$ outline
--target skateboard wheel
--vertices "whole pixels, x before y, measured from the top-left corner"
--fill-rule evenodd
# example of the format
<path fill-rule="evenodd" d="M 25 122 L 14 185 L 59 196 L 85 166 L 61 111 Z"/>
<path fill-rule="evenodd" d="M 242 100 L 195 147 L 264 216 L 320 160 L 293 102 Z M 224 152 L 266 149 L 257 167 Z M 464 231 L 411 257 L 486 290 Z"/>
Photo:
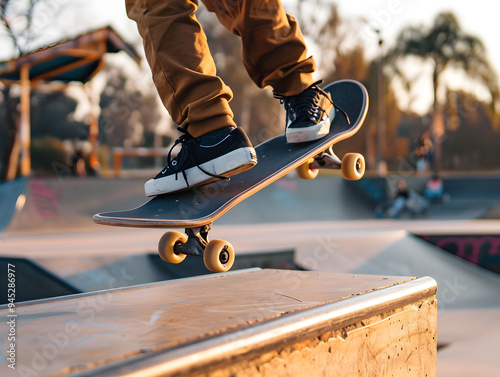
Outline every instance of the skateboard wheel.
<path fill-rule="evenodd" d="M 310 158 L 309 160 L 301 165 L 297 168 L 296 169 L 296 173 L 299 178 L 304 179 L 312 179 L 316 178 L 320 170 L 316 169 L 311 169 L 310 166 L 314 161 L 314 158 Z"/>
<path fill-rule="evenodd" d="M 232 245 L 226 241 L 218 239 L 209 241 L 205 249 L 203 257 L 204 263 L 207 269 L 213 272 L 224 272 L 229 270 L 232 266 L 234 262 L 234 249 Z"/>
<path fill-rule="evenodd" d="M 341 165 L 341 169 L 344 179 L 349 180 L 358 180 L 362 178 L 364 174 L 365 170 L 365 162 L 364 158 L 361 154 L 357 153 L 346 153 L 343 158 Z"/>
<path fill-rule="evenodd" d="M 161 238 L 159 242 L 158 249 L 160 257 L 165 261 L 171 263 L 177 264 L 181 262 L 186 258 L 185 254 L 176 253 L 174 249 L 175 245 L 179 243 L 186 243 L 188 238 L 187 235 L 179 232 L 173 231 L 169 231 L 164 234 Z"/>

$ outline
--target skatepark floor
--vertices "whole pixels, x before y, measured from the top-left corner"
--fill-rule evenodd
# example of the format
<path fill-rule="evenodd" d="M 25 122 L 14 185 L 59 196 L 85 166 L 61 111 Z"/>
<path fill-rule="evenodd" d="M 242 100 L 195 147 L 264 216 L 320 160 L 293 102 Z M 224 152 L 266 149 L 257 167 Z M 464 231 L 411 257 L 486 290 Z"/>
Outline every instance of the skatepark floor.
<path fill-rule="evenodd" d="M 472 220 L 484 207 L 474 213 L 472 208 L 459 213 L 463 216 L 458 218 L 456 210 L 435 219 L 375 220 L 371 207 L 343 188 L 339 180 L 319 180 L 313 183 L 284 178 L 235 207 L 214 224 L 210 238 L 223 238 L 231 242 L 239 255 L 295 249 L 295 262 L 304 269 L 361 274 L 384 274 L 398 276 L 432 276 L 438 283 L 438 376 L 497 376 L 500 365 L 497 355 L 500 348 L 500 280 L 498 275 L 457 258 L 418 238 L 414 234 L 438 232 L 481 232 L 497 234 L 500 230 L 500 221 Z M 157 243 L 163 232 L 161 229 L 127 229 L 99 226 L 91 222 L 91 215 L 100 211 L 133 207 L 143 202 L 142 186 L 132 179 L 120 181 L 120 185 L 104 180 L 41 181 L 28 187 L 26 204 L 0 236 L 1 255 L 5 257 L 46 258 L 58 259 L 82 257 L 86 260 L 105 257 L 111 260 L 144 253 L 156 253 Z M 79 268 L 89 268 L 84 262 Z"/>

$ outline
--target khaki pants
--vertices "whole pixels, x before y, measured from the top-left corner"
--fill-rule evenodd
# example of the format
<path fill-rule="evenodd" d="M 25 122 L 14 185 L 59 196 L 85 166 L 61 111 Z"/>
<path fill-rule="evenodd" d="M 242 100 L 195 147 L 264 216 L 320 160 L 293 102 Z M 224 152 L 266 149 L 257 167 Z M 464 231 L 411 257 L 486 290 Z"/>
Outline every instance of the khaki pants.
<path fill-rule="evenodd" d="M 216 74 L 216 69 L 206 41 L 206 36 L 196 18 L 195 13 L 199 3 L 195 0 L 126 0 L 126 4 L 128 16 L 137 22 L 138 28 L 144 42 L 146 56 L 151 67 L 154 83 L 165 106 L 175 122 L 185 129 L 189 124 L 189 131 L 192 136 L 197 137 L 219 128 L 234 125 L 232 112 L 228 103 L 232 98 L 232 91 Z M 315 63 L 312 57 L 308 57 L 303 37 L 295 19 L 285 12 L 279 0 L 203 0 L 208 10 L 215 13 L 222 24 L 231 32 L 241 37 L 243 63 L 251 79 L 260 87 L 272 86 L 275 94 L 290 96 L 299 93 L 313 83 L 312 73 L 315 69 Z"/>

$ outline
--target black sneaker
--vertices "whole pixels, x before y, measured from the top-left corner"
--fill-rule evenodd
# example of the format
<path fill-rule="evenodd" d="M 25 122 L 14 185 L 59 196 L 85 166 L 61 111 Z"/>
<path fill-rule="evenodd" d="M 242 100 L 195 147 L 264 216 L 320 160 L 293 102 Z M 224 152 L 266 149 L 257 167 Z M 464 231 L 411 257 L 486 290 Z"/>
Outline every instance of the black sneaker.
<path fill-rule="evenodd" d="M 227 179 L 231 176 L 249 169 L 257 163 L 256 153 L 248 138 L 242 129 L 233 127 L 227 127 L 209 133 L 198 138 L 192 137 L 186 130 L 178 128 L 183 134 L 174 144 L 167 158 L 167 165 L 155 178 L 145 182 L 145 190 L 146 196 L 154 196 L 183 190 L 221 179 Z M 174 147 L 182 142 L 182 148 L 176 157 L 171 158 L 171 154 Z"/>
<path fill-rule="evenodd" d="M 284 97 L 277 96 L 285 106 L 287 123 L 285 134 L 288 143 L 298 143 L 312 141 L 319 139 L 325 136 L 329 133 L 331 121 L 330 116 L 335 117 L 335 111 L 332 111 L 334 107 L 330 94 L 326 92 L 316 85 L 320 82 L 316 82 L 300 94 L 294 96 Z"/>

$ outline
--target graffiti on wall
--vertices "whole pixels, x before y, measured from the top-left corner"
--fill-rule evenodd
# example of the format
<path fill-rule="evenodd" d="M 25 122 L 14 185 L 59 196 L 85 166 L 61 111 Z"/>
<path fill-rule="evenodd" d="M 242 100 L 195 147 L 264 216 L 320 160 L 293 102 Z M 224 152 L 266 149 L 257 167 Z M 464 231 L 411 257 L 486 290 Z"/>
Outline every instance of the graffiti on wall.
<path fill-rule="evenodd" d="M 449 236 L 422 236 L 421 238 L 433 244 L 438 247 L 455 255 L 472 263 L 491 270 L 500 274 L 500 235 L 487 235 L 473 236 L 451 235 Z"/>

